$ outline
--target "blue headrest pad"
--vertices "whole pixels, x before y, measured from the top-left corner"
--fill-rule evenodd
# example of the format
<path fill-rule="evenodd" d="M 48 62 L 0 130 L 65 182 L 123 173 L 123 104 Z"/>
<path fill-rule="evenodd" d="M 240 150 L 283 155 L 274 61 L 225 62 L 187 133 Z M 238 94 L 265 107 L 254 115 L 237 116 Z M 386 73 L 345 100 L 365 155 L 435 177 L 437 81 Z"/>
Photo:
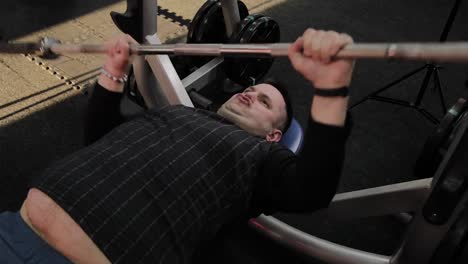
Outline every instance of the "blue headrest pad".
<path fill-rule="evenodd" d="M 301 149 L 304 135 L 303 136 L 303 131 L 300 125 L 294 117 L 291 121 L 291 122 L 290 126 L 286 132 L 282 137 L 280 143 L 286 146 L 293 152 L 297 155 Z"/>

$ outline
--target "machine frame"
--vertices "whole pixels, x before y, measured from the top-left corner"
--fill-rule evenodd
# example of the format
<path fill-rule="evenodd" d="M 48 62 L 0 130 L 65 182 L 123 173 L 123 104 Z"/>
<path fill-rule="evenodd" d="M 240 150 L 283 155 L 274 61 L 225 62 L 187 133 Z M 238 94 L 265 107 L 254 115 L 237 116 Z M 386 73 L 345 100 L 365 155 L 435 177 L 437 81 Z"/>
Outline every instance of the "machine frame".
<path fill-rule="evenodd" d="M 448 158 L 442 162 L 434 178 L 430 178 L 337 194 L 327 209 L 321 210 L 313 214 L 345 219 L 397 214 L 402 213 L 412 213 L 413 216 L 402 241 L 395 253 L 390 256 L 380 255 L 351 248 L 328 241 L 303 232 L 271 216 L 262 215 L 249 221 L 251 227 L 273 240 L 304 255 L 332 264 L 418 264 L 429 263 L 440 243 L 460 213 L 468 198 L 468 192 L 464 193 L 462 198 L 448 220 L 442 225 L 431 224 L 424 216 L 422 210 L 438 179 Z M 194 107 L 188 93 L 212 82 L 222 74 L 223 57 L 215 58 L 197 70 L 181 80 L 167 55 L 136 56 L 133 65 L 133 69 L 138 88 L 148 109 L 169 104 L 182 104 L 190 107 Z M 142 28 L 144 39 L 144 44 L 161 44 L 157 34 L 157 0 L 140 0 L 143 6 Z M 227 34 L 231 34 L 240 21 L 237 0 L 220 0 L 225 21 Z M 447 153 L 454 153 L 456 144 L 452 144 Z M 453 141 L 460 140 L 460 136 Z"/>

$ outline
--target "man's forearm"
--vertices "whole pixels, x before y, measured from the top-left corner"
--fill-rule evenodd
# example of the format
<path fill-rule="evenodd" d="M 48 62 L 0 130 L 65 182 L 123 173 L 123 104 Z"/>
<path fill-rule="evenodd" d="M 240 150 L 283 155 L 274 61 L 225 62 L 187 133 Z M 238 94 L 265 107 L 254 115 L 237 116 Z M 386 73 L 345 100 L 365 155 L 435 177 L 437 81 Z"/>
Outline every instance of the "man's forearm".
<path fill-rule="evenodd" d="M 345 122 L 348 105 L 349 97 L 330 97 L 314 96 L 312 102 L 310 114 L 311 114 L 311 118 L 317 122 L 330 125 L 340 126 L 344 126 Z"/>

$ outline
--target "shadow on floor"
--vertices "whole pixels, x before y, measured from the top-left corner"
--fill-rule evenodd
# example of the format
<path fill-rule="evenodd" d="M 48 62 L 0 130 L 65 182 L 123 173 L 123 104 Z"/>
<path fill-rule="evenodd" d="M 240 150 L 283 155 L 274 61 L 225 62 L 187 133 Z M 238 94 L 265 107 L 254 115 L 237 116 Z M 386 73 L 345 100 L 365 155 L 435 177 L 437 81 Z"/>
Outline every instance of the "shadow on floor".
<path fill-rule="evenodd" d="M 25 0 L 3 0 L 1 4 L 0 19 L 0 40 L 10 40 L 53 25 L 82 15 L 111 4 L 121 1 L 122 0 L 69 0 L 65 1 L 57 0 L 37 0 L 33 1 Z"/>

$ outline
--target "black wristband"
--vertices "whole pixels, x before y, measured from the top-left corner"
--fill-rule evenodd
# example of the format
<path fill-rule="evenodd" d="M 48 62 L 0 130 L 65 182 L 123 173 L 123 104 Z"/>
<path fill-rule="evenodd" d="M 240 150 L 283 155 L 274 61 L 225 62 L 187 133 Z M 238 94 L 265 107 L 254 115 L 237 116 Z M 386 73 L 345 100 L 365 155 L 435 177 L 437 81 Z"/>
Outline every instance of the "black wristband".
<path fill-rule="evenodd" d="M 349 91 L 347 86 L 343 86 L 345 87 L 330 89 L 325 89 L 315 88 L 314 91 L 314 95 L 325 97 L 345 97 L 349 95 Z"/>

